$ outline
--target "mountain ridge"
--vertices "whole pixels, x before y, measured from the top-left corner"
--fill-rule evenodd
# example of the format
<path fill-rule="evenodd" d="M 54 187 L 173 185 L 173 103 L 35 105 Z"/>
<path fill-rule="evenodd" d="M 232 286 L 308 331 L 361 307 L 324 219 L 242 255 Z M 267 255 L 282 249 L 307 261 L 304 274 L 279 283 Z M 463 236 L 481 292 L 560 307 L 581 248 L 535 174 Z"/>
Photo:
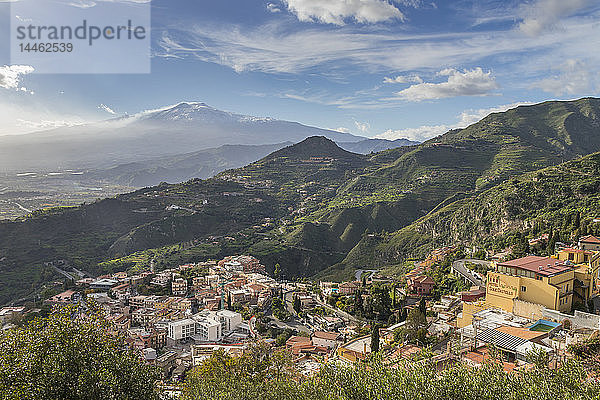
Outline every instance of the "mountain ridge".
<path fill-rule="evenodd" d="M 93 169 L 109 168 L 119 164 L 140 161 L 163 156 L 169 156 L 216 147 L 227 144 L 260 145 L 287 142 L 298 142 L 310 136 L 323 135 L 340 142 L 355 142 L 367 139 L 350 134 L 303 125 L 299 123 L 266 118 L 247 116 L 218 110 L 203 103 L 181 103 L 177 105 L 86 125 L 79 125 L 23 135 L 0 136 L 0 170 L 11 171 L 27 169 L 49 170 L 62 168 Z M 26 160 L 18 154 L 29 154 Z"/>
<path fill-rule="evenodd" d="M 40 262 L 52 257 L 68 259 L 75 264 L 96 270 L 130 268 L 138 264 L 128 254 L 149 252 L 161 260 L 197 261 L 209 257 L 245 252 L 259 257 L 271 272 L 277 262 L 287 277 L 310 277 L 330 266 L 336 271 L 349 271 L 357 267 L 394 262 L 401 258 L 400 247 L 390 246 L 380 247 L 379 237 L 398 232 L 423 217 L 462 196 L 472 198 L 517 176 L 560 163 L 562 158 L 573 158 L 600 150 L 600 131 L 597 117 L 600 113 L 600 99 L 583 99 L 575 102 L 550 103 L 488 116 L 478 123 L 459 131 L 453 131 L 417 146 L 403 147 L 368 155 L 348 154 L 332 143 L 324 142 L 331 152 L 342 156 L 311 159 L 310 155 L 322 155 L 317 145 L 324 138 L 313 138 L 303 145 L 292 146 L 276 157 L 268 156 L 242 168 L 225 171 L 208 180 L 195 180 L 173 185 L 164 184 L 66 211 L 52 210 L 36 213 L 32 218 L 0 224 L 0 252 L 6 253 L 13 272 L 17 267 L 34 274 Z M 199 243 L 188 250 L 172 250 L 169 246 L 188 242 Z M 425 232 L 405 239 L 416 242 Z M 209 237 L 234 237 L 234 242 Z M 37 241 L 45 237 L 43 246 Z"/>

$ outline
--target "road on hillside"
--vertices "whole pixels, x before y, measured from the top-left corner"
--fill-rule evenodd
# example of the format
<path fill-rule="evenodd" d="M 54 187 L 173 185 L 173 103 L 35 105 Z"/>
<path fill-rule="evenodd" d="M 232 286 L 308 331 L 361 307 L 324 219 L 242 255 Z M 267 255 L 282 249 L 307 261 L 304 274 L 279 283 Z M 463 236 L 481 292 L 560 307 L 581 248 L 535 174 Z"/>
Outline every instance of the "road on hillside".
<path fill-rule="evenodd" d="M 491 262 L 482 260 L 474 259 L 463 259 L 455 261 L 452 265 L 452 271 L 475 286 L 484 286 L 485 284 L 482 276 L 470 270 L 466 267 L 466 262 L 482 265 L 487 267 L 491 267 Z"/>
<path fill-rule="evenodd" d="M 341 310 L 337 308 L 333 307 L 328 304 L 321 302 L 317 297 L 316 301 L 319 305 L 333 312 L 339 317 L 345 320 L 348 320 L 357 323 L 361 323 L 362 321 L 348 313 Z"/>
<path fill-rule="evenodd" d="M 356 281 L 360 281 L 363 273 L 370 273 L 369 278 L 372 279 L 374 274 L 380 271 L 378 270 L 364 270 L 360 269 L 362 270 L 357 270 L 355 274 L 355 279 Z"/>

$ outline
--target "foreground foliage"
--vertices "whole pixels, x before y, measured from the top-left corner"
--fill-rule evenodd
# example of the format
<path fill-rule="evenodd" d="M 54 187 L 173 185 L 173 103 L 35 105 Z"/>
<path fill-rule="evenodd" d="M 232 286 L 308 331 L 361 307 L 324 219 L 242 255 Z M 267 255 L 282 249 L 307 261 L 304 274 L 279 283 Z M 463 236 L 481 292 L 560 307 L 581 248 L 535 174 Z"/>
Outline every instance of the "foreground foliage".
<path fill-rule="evenodd" d="M 541 364 L 529 370 L 506 374 L 498 364 L 489 363 L 479 369 L 460 364 L 438 373 L 435 366 L 426 362 L 408 365 L 398 365 L 396 369 L 387 366 L 378 358 L 366 365 L 353 366 L 334 364 L 327 365 L 315 377 L 307 378 L 295 373 L 283 354 L 268 355 L 267 348 L 257 347 L 241 358 L 234 358 L 222 353 L 215 354 L 196 369 L 187 378 L 183 399 L 263 399 L 267 400 L 292 399 L 329 399 L 342 400 L 385 399 L 430 400 L 451 399 L 455 400 L 468 399 L 494 400 L 499 399 L 600 399 L 600 384 L 586 379 L 586 372 L 578 361 L 569 361 L 558 369 L 552 370 Z"/>
<path fill-rule="evenodd" d="M 83 318 L 73 318 L 76 314 L 73 308 L 66 309 L 47 318 L 34 320 L 24 326 L 0 333 L 0 400 L 24 399 L 48 400 L 65 399 L 126 399 L 130 400 L 155 398 L 155 383 L 157 376 L 153 369 L 143 364 L 137 355 L 125 349 L 122 342 L 118 339 L 106 334 L 106 324 L 100 314 L 92 313 Z"/>

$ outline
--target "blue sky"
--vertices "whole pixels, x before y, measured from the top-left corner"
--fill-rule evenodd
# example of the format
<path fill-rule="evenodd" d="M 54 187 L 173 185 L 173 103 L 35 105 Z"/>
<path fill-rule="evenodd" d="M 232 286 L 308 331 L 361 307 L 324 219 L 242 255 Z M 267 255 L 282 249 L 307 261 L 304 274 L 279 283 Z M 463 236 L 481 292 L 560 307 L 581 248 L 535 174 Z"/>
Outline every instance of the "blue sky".
<path fill-rule="evenodd" d="M 0 97 L 0 134 L 11 134 L 109 118 L 116 115 L 161 107 L 184 100 L 205 102 L 219 109 L 258 116 L 268 116 L 373 137 L 425 139 L 474 122 L 492 111 L 502 111 L 514 105 L 598 95 L 600 85 L 600 2 L 593 0 L 485 0 L 477 1 L 455 0 L 152 0 L 152 73 L 135 75 L 99 75 L 35 74 L 35 65 L 11 65 L 8 52 L 10 1 L 0 0 Z M 95 4 L 92 0 L 70 0 L 76 3 Z M 94 0 L 142 2 L 146 0 Z"/>

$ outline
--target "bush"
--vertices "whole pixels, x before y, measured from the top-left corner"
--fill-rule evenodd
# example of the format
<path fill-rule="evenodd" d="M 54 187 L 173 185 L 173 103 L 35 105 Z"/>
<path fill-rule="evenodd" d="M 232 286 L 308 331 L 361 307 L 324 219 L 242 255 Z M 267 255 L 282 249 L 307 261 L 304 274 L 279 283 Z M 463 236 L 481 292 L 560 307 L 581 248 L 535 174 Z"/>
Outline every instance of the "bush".
<path fill-rule="evenodd" d="M 158 377 L 155 369 L 142 363 L 139 356 L 126 348 L 123 341 L 107 334 L 107 324 L 101 314 L 94 312 L 90 313 L 84 318 L 80 317 L 74 308 L 66 307 L 62 311 L 52 314 L 47 318 L 39 318 L 26 324 L 21 328 L 16 328 L 0 334 L 0 400 L 19 399 L 25 400 L 88 399 L 122 399 L 131 400 L 156 398 L 155 384 Z"/>
<path fill-rule="evenodd" d="M 324 399 L 347 400 L 415 400 L 440 400 L 444 399 L 461 400 L 493 400 L 500 399 L 515 400 L 530 399 L 543 400 L 566 399 L 597 399 L 600 394 L 600 385 L 596 382 L 587 380 L 582 365 L 575 361 L 567 361 L 557 369 L 551 370 L 545 365 L 535 365 L 531 370 L 517 371 L 510 374 L 505 373 L 499 364 L 491 362 L 479 368 L 475 368 L 460 364 L 440 372 L 436 371 L 436 366 L 426 359 L 417 363 L 403 363 L 392 369 L 378 356 L 371 363 L 352 366 L 336 363 L 328 363 L 314 377 L 303 377 L 294 370 L 287 355 L 281 352 L 270 353 L 266 347 L 260 346 L 251 349 L 244 356 L 237 358 L 220 353 L 215 354 L 194 370 L 187 379 L 183 399 L 203 399 L 214 398 L 232 400 L 252 399 L 257 400 L 317 400 Z"/>

